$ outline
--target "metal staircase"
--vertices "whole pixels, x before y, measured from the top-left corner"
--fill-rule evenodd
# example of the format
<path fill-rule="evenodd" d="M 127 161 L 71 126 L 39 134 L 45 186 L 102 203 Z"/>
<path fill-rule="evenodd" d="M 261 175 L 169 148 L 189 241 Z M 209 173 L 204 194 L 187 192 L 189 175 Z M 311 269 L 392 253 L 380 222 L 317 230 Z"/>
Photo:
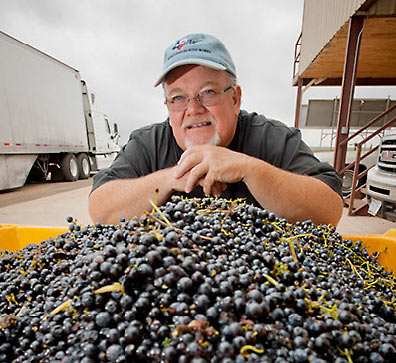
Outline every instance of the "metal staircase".
<path fill-rule="evenodd" d="M 365 137 L 359 142 L 355 144 L 356 150 L 356 157 L 355 161 L 345 166 L 339 173 L 342 177 L 347 170 L 353 170 L 352 188 L 350 194 L 344 197 L 344 204 L 348 206 L 348 216 L 364 214 L 368 211 L 368 206 L 365 189 L 367 184 L 360 182 L 367 174 L 370 168 L 364 170 L 360 173 L 359 168 L 361 161 L 373 153 L 378 150 L 378 145 L 366 152 L 362 153 L 364 145 L 375 137 L 394 124 L 396 124 L 396 116 L 395 116 L 373 132 L 369 136 Z M 361 137 L 362 133 L 392 112 L 396 108 L 396 104 L 382 113 L 350 136 L 339 143 L 336 147 L 340 147 L 345 146 L 358 136 Z"/>

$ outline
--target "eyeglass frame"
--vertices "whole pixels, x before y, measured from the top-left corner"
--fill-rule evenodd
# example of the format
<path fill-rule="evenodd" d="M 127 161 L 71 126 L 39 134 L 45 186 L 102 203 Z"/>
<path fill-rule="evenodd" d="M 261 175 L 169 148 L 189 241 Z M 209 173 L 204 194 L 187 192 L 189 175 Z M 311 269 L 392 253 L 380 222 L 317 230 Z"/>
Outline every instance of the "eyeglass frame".
<path fill-rule="evenodd" d="M 195 99 L 201 107 L 209 107 L 217 105 L 220 102 L 217 102 L 209 106 L 204 106 L 201 102 L 198 94 L 205 91 L 201 91 L 195 96 L 179 95 L 177 96 L 181 96 L 186 97 L 186 103 L 185 108 L 178 110 L 170 110 L 173 111 L 180 112 L 186 110 L 190 101 L 190 100 Z M 219 96 L 221 96 L 227 92 L 231 89 L 235 89 L 234 85 L 230 85 L 223 90 L 222 91 L 212 90 L 213 91 Z M 169 101 L 173 99 L 165 97 L 164 105 L 165 104 L 166 104 L 169 110 L 169 104 L 173 104 L 174 102 L 175 101 L 171 102 Z"/>

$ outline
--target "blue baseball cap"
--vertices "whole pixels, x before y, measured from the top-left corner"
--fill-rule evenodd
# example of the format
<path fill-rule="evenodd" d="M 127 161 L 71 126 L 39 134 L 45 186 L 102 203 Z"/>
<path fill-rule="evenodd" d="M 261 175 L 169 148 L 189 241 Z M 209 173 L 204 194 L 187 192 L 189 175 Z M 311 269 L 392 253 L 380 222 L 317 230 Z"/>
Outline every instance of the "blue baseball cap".
<path fill-rule="evenodd" d="M 223 43 L 213 36 L 206 34 L 199 33 L 195 34 L 189 34 L 178 40 L 167 48 L 164 55 L 164 61 L 163 72 L 155 84 L 155 87 L 163 82 L 168 72 L 177 67 L 182 65 L 195 64 L 204 66 L 219 70 L 223 70 L 227 71 L 236 77 L 236 70 L 232 58 Z"/>

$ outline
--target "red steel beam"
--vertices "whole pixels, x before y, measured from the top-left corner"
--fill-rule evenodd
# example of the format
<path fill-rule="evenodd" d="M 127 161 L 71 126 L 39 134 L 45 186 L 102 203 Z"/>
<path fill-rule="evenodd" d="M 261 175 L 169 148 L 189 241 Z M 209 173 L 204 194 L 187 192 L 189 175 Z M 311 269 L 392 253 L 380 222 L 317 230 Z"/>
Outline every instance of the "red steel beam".
<path fill-rule="evenodd" d="M 298 80 L 297 87 L 298 85 L 297 92 L 296 106 L 295 113 L 295 121 L 294 126 L 295 128 L 299 128 L 299 123 L 301 107 L 302 91 L 303 79 L 299 78 Z"/>
<path fill-rule="evenodd" d="M 363 28 L 364 18 L 363 16 L 352 16 L 349 22 L 349 27 L 347 44 L 345 56 L 341 95 L 338 121 L 337 125 L 336 146 L 334 156 L 334 167 L 339 172 L 344 169 L 347 149 L 347 144 L 341 144 L 348 137 L 349 131 L 349 122 L 351 115 L 351 111 L 355 84 L 361 34 Z"/>

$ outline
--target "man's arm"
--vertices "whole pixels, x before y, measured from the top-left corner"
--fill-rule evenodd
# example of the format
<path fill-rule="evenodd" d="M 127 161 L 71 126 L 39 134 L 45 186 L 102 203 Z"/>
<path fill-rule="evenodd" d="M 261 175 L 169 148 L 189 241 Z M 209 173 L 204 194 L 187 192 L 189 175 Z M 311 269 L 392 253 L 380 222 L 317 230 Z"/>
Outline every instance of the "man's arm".
<path fill-rule="evenodd" d="M 342 197 L 326 184 L 320 180 L 310 176 L 297 174 L 277 168 L 259 159 L 248 157 L 247 166 L 244 170 L 243 180 L 252 194 L 259 203 L 267 209 L 282 217 L 286 218 L 290 222 L 304 221 L 311 218 L 315 224 L 331 224 L 336 226 L 341 218 L 343 206 Z"/>
<path fill-rule="evenodd" d="M 182 156 L 175 171 L 175 177 L 185 177 L 188 172 L 185 192 L 190 192 L 200 178 L 205 194 L 211 194 L 211 187 L 214 182 L 231 183 L 242 181 L 246 184 L 249 190 L 261 206 L 292 222 L 301 221 L 311 219 L 317 224 L 329 224 L 337 225 L 342 213 L 342 199 L 336 192 L 323 182 L 313 177 L 293 173 L 277 168 L 262 160 L 224 148 L 208 145 L 198 145 L 188 149 Z"/>
<path fill-rule="evenodd" d="M 140 216 L 146 211 L 150 211 L 152 207 L 149 201 L 151 200 L 159 205 L 163 204 L 169 197 L 171 193 L 177 186 L 181 189 L 183 185 L 183 180 L 175 181 L 173 174 L 172 168 L 167 168 L 139 178 L 120 179 L 107 182 L 92 192 L 89 198 L 89 212 L 93 222 L 99 222 L 109 224 L 119 224 L 121 216 L 129 219 L 135 216 Z"/>
<path fill-rule="evenodd" d="M 186 181 L 189 175 L 187 172 L 184 177 L 176 179 L 174 176 L 175 172 L 174 167 L 165 169 L 137 178 L 120 179 L 107 182 L 96 189 L 89 195 L 89 212 L 93 222 L 100 222 L 106 224 L 119 224 L 121 216 L 129 219 L 140 216 L 146 211 L 150 211 L 152 207 L 150 200 L 159 206 L 166 202 L 167 200 L 174 191 L 184 191 Z M 223 183 L 215 183 L 212 187 L 212 195 L 219 195 L 227 186 Z M 202 179 L 197 183 L 201 186 Z"/>

